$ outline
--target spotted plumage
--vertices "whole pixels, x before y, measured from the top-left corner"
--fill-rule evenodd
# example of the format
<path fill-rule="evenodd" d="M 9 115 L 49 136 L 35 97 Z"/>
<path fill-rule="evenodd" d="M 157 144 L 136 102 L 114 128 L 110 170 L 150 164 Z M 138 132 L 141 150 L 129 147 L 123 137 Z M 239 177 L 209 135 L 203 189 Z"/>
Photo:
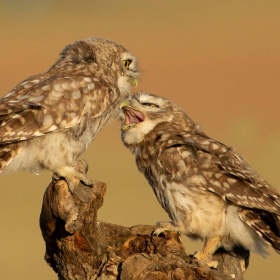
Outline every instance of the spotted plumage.
<path fill-rule="evenodd" d="M 236 245 L 241 245 L 247 249 L 265 255 L 268 243 L 280 254 L 280 194 L 257 174 L 235 150 L 207 136 L 188 116 L 184 111 L 171 101 L 151 94 L 140 93 L 131 97 L 122 103 L 123 114 L 120 115 L 123 121 L 122 130 L 122 139 L 124 143 L 135 155 L 138 168 L 146 177 L 154 192 L 160 204 L 168 214 L 172 221 L 171 223 L 161 223 L 163 228 L 156 231 L 169 230 L 177 230 L 194 239 L 202 239 L 206 241 L 203 249 L 196 254 L 197 258 L 208 261 L 212 266 L 217 265 L 210 262 L 211 256 L 218 247 L 222 246 L 229 251 Z"/>
<path fill-rule="evenodd" d="M 53 171 L 57 176 L 65 177 L 71 185 L 72 177 L 77 177 L 87 184 L 92 182 L 84 176 L 76 172 L 73 167 L 79 157 L 104 126 L 115 114 L 120 104 L 127 96 L 132 84 L 136 86 L 138 75 L 136 58 L 122 46 L 108 40 L 99 38 L 90 38 L 65 47 L 56 63 L 45 73 L 33 76 L 20 83 L 11 91 L 0 100 L 0 171 L 3 175 L 25 170 L 37 173 L 45 169 Z"/>

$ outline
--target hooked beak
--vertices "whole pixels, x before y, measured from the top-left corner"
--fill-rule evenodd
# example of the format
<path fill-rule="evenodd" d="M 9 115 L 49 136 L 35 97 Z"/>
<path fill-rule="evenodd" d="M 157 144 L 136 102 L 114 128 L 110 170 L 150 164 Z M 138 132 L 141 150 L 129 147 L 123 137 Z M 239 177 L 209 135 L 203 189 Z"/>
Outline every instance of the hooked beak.
<path fill-rule="evenodd" d="M 128 130 L 132 128 L 137 124 L 144 121 L 145 120 L 145 116 L 139 111 L 134 108 L 128 100 L 126 100 L 122 102 L 120 106 L 120 109 L 122 109 L 125 115 L 125 123 L 122 127 L 121 129 L 124 131 Z"/>
<path fill-rule="evenodd" d="M 130 77 L 127 81 L 133 86 L 137 87 L 138 85 L 138 80 L 136 78 L 132 77 Z"/>
<path fill-rule="evenodd" d="M 123 101 L 120 105 L 120 109 L 124 108 L 125 107 L 129 107 L 130 106 L 131 108 L 131 104 L 127 99 Z"/>

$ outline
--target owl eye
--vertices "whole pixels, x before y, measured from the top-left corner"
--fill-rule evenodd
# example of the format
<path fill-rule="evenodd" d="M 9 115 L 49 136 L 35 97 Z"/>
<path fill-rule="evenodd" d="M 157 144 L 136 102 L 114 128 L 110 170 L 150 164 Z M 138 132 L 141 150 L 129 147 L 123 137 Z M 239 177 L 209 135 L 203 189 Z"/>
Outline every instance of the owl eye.
<path fill-rule="evenodd" d="M 130 60 L 124 60 L 123 63 L 126 69 L 129 69 L 129 67 L 132 61 Z"/>
<path fill-rule="evenodd" d="M 153 107 L 159 108 L 159 106 L 155 104 L 151 103 L 142 103 L 142 105 Z"/>

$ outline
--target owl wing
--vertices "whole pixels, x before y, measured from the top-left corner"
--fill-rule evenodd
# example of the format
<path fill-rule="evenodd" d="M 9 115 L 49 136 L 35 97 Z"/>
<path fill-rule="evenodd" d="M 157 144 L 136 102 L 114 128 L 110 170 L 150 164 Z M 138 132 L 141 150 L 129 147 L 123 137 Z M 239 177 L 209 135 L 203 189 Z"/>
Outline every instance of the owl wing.
<path fill-rule="evenodd" d="M 73 79 L 56 76 L 45 77 L 44 74 L 31 77 L 20 84 L 13 90 L 0 100 L 0 144 L 15 142 L 41 136 L 50 132 L 72 127 L 80 124 L 83 117 L 95 118 L 103 114 L 110 104 L 114 103 L 118 94 L 118 88 L 102 83 L 96 79 L 94 80 L 90 77 L 82 77 Z"/>
<path fill-rule="evenodd" d="M 166 172 L 176 180 L 185 181 L 186 184 L 191 183 L 197 184 L 201 188 L 217 194 L 222 197 L 225 201 L 230 201 L 238 205 L 249 208 L 262 209 L 280 215 L 280 194 L 266 182 L 255 172 L 251 168 L 244 159 L 237 154 L 234 150 L 221 143 L 210 138 L 204 134 L 200 133 L 190 137 L 189 133 L 170 137 L 158 158 L 159 164 L 164 168 Z M 198 172 L 198 177 L 192 176 L 192 168 L 197 168 Z"/>

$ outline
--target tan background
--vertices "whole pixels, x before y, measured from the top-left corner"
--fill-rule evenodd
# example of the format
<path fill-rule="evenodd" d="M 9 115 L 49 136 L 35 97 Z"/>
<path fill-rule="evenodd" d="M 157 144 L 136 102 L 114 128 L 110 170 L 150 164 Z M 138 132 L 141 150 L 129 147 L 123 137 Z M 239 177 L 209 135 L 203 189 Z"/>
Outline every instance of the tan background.
<path fill-rule="evenodd" d="M 241 1 L 196 1 L 192 0 L 184 1 L 62 1 L 46 0 L 34 1 L 0 0 L 0 67 L 1 97 L 18 83 L 31 75 L 46 71 L 56 60 L 60 51 L 64 46 L 77 40 L 92 37 L 102 37 L 111 39 L 123 45 L 138 57 L 142 78 L 138 90 L 143 90 L 172 99 L 185 109 L 194 120 L 202 123 L 207 134 L 237 149 L 261 175 L 279 190 L 280 126 L 279 98 L 280 79 L 279 75 L 280 59 L 280 1 L 245 0 Z M 38 224 L 43 192 L 53 176 L 49 171 L 38 176 L 23 173 L 1 178 L 0 194 L 0 279 L 42 279 L 57 279 L 55 274 L 44 262 L 44 244 Z M 119 124 L 115 121 L 105 128 L 83 156 L 90 164 L 89 177 L 106 182 L 108 187 L 104 205 L 99 213 L 99 219 L 128 226 L 139 224 L 152 224 L 168 218 L 165 212 L 161 209 L 145 179 L 137 171 L 133 157 L 120 141 Z M 270 256 L 266 260 L 254 254 L 245 279 L 280 279 L 280 256 L 270 249 Z M 200 248 L 201 243 L 191 243 L 185 238 L 186 251 L 191 253 Z"/>

